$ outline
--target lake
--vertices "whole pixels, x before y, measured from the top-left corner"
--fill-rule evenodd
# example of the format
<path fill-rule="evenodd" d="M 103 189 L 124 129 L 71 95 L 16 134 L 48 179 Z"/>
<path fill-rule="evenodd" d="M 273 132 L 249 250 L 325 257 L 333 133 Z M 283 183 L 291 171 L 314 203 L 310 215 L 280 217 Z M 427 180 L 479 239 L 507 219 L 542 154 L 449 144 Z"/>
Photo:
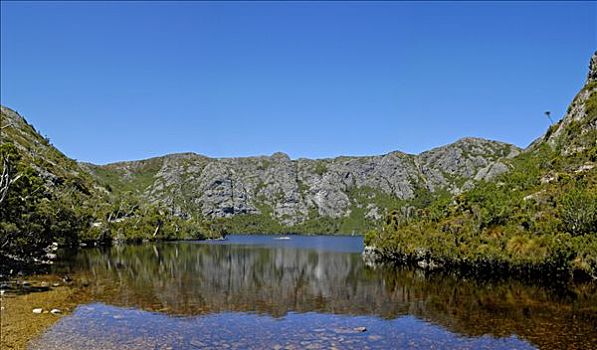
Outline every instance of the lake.
<path fill-rule="evenodd" d="M 282 240 L 277 236 L 252 236 L 230 235 L 226 241 L 196 242 L 169 242 L 84 249 L 69 254 L 55 266 L 55 273 L 68 274 L 84 285 L 80 304 L 73 313 L 60 319 L 44 334 L 29 345 L 33 349 L 401 349 L 472 349 L 595 348 L 597 344 L 597 294 L 594 284 L 560 287 L 526 284 L 516 280 L 479 281 L 397 267 L 367 267 L 361 259 L 362 237 L 292 236 Z"/>

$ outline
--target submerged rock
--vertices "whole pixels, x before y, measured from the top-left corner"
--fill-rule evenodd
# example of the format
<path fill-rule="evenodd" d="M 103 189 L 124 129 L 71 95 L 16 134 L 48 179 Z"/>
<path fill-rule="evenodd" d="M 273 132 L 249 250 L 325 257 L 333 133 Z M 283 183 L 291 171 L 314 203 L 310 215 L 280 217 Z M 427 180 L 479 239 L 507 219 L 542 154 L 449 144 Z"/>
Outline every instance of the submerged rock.
<path fill-rule="evenodd" d="M 358 327 L 350 328 L 337 328 L 333 330 L 335 333 L 340 334 L 350 334 L 366 332 L 368 328 L 361 326 Z"/>

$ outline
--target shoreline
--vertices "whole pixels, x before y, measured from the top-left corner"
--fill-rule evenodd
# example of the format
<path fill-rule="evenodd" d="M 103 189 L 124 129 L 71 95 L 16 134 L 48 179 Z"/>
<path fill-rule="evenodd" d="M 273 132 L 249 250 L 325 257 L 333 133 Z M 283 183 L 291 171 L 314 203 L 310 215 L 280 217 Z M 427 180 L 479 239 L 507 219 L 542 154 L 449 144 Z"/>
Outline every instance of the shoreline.
<path fill-rule="evenodd" d="M 403 267 L 415 268 L 426 273 L 435 273 L 452 274 L 464 278 L 472 278 L 480 280 L 498 280 L 506 278 L 540 284 L 548 286 L 585 283 L 597 283 L 597 278 L 584 274 L 580 271 L 568 269 L 546 264 L 513 265 L 506 261 L 493 260 L 479 261 L 443 261 L 427 256 L 418 257 L 369 245 L 365 245 L 361 256 L 367 266 L 373 268 L 384 266 Z"/>
<path fill-rule="evenodd" d="M 17 289 L 5 290 L 2 296 L 2 310 L 0 311 L 1 333 L 0 345 L 3 350 L 26 349 L 29 342 L 40 335 L 63 317 L 70 314 L 84 300 L 78 292 L 79 288 L 72 284 L 67 284 L 60 280 L 58 276 L 52 275 L 32 275 L 27 278 L 28 288 L 22 285 Z M 41 313 L 34 313 L 33 309 L 42 308 Z M 51 313 L 53 309 L 59 310 L 59 312 Z"/>

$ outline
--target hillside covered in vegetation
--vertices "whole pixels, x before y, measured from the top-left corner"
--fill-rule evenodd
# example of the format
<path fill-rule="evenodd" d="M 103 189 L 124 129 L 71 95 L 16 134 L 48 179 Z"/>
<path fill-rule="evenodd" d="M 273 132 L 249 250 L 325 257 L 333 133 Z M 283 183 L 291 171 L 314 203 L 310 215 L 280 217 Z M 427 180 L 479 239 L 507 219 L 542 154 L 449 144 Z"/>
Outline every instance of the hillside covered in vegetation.
<path fill-rule="evenodd" d="M 99 184 L 88 172 L 55 148 L 17 113 L 1 106 L 0 160 L 2 164 L 0 182 L 0 276 L 49 262 L 53 257 L 57 245 L 70 246 L 82 243 L 110 243 L 114 240 L 125 241 L 219 237 L 221 233 L 216 224 L 196 217 L 182 217 L 174 215 L 168 209 L 161 206 L 144 202 L 130 192 L 113 192 Z"/>
<path fill-rule="evenodd" d="M 573 101 L 563 119 L 551 127 L 543 137 L 537 140 L 519 155 L 509 161 L 510 170 L 489 181 L 482 181 L 473 188 L 455 196 L 440 196 L 428 206 L 392 211 L 381 228 L 369 232 L 366 237 L 367 258 L 376 261 L 389 261 L 416 265 L 427 269 L 444 268 L 476 274 L 495 275 L 501 273 L 548 276 L 557 275 L 597 278 L 597 52 L 591 59 L 587 81 Z"/>

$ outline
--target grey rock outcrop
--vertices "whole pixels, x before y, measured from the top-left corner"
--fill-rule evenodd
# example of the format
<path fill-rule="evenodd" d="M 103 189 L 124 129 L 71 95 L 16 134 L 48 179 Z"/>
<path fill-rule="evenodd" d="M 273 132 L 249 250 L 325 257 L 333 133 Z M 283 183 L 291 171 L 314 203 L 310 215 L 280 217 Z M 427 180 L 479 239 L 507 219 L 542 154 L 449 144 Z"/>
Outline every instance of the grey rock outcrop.
<path fill-rule="evenodd" d="M 597 81 L 597 50 L 592 56 L 590 60 L 589 67 L 589 71 L 587 77 L 587 82 L 589 83 L 590 82 Z"/>

